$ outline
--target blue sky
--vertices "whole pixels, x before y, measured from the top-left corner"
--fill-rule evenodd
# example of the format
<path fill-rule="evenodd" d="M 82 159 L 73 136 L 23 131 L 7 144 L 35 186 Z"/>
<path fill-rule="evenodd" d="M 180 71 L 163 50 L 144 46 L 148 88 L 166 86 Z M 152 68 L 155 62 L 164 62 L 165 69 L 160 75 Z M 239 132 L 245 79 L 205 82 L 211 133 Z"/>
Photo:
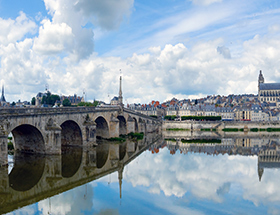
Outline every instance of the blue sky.
<path fill-rule="evenodd" d="M 245 1 L 237 0 L 182 0 L 150 1 L 122 0 L 118 1 L 108 0 L 101 1 L 95 0 L 76 0 L 12 1 L 0 0 L 0 69 L 1 81 L 5 86 L 6 97 L 8 101 L 29 100 L 39 92 L 44 90 L 46 83 L 52 93 L 68 95 L 76 94 L 81 95 L 84 89 L 88 100 L 98 99 L 107 102 L 118 93 L 118 81 L 121 68 L 123 77 L 123 95 L 125 103 L 147 103 L 153 100 L 163 101 L 175 97 L 179 99 L 192 98 L 215 94 L 226 95 L 230 94 L 257 93 L 257 79 L 259 70 L 263 71 L 266 82 L 280 82 L 280 36 L 280 2 L 276 0 Z"/>

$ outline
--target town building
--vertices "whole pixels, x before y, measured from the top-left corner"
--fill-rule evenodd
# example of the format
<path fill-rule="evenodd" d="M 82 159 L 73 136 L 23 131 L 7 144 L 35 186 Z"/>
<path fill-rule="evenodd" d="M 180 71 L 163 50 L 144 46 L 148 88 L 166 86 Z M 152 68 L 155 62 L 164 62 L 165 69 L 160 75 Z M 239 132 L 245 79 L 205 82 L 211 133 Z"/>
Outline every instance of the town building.
<path fill-rule="evenodd" d="M 280 83 L 265 83 L 264 77 L 263 76 L 262 71 L 260 71 L 258 79 L 258 98 L 261 103 L 267 102 L 268 103 L 275 103 L 279 100 L 280 96 Z"/>
<path fill-rule="evenodd" d="M 70 101 L 71 105 L 77 105 L 81 102 L 84 102 L 84 98 L 80 96 L 77 96 L 75 93 L 74 96 L 61 96 L 61 101 L 64 101 L 64 99 L 68 99 Z"/>
<path fill-rule="evenodd" d="M 42 101 L 44 94 L 46 97 L 46 93 L 39 92 L 36 96 L 35 99 L 35 106 L 37 106 L 38 107 L 42 105 Z"/>

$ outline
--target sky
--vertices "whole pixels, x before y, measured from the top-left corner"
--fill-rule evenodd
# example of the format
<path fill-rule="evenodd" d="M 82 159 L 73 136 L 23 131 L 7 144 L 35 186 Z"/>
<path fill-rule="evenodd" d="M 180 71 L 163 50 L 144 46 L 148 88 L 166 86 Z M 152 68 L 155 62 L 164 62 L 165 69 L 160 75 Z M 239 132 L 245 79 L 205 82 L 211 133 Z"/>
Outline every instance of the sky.
<path fill-rule="evenodd" d="M 0 74 L 1 84 L 5 86 L 5 96 L 7 101 L 30 100 L 39 92 L 44 92 L 47 87 L 53 94 L 64 95 L 86 95 L 86 101 L 99 100 L 109 102 L 113 97 L 118 95 L 120 74 L 123 80 L 122 87 L 124 103 L 148 103 L 153 100 L 163 102 L 174 97 L 178 99 L 198 98 L 209 95 L 222 95 L 251 93 L 257 95 L 257 82 L 259 71 L 262 70 L 266 82 L 280 82 L 280 2 L 276 0 L 163 0 L 115 0 L 43 0 L 15 1 L 0 0 Z"/>

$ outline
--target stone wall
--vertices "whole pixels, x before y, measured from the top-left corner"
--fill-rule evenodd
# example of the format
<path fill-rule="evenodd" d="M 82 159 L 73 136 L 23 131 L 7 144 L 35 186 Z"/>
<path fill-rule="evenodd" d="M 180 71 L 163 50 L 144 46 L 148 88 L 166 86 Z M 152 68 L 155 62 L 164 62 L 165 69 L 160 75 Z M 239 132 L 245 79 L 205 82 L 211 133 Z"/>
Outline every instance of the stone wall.
<path fill-rule="evenodd" d="M 271 128 L 280 128 L 280 121 L 274 122 L 261 122 L 241 121 L 212 121 L 183 121 L 163 121 L 162 128 L 163 130 L 174 129 L 176 128 L 181 129 L 186 129 L 196 131 L 194 130 L 208 129 L 212 129 L 221 130 L 225 128 L 235 128 L 249 130 L 252 128 L 264 129 Z"/>

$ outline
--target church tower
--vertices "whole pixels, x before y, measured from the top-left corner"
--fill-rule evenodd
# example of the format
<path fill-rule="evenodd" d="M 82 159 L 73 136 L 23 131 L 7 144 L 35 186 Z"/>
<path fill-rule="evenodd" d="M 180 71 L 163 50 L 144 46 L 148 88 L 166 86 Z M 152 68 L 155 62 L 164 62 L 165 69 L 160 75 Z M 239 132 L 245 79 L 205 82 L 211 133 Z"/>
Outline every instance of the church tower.
<path fill-rule="evenodd" d="M 259 88 L 261 83 L 264 83 L 264 78 L 262 74 L 262 73 L 261 69 L 259 74 L 258 81 L 258 91 L 259 93 Z"/>
<path fill-rule="evenodd" d="M 258 81 L 258 98 L 260 101 L 260 84 L 264 83 L 264 79 L 261 69 L 259 74 Z"/>
<path fill-rule="evenodd" d="M 6 102 L 4 95 L 4 84 L 2 87 L 2 93 L 0 101 L 2 102 Z"/>
<path fill-rule="evenodd" d="M 122 90 L 122 78 L 120 75 L 120 80 L 119 95 L 118 102 L 121 107 L 123 107 L 123 103 Z"/>

